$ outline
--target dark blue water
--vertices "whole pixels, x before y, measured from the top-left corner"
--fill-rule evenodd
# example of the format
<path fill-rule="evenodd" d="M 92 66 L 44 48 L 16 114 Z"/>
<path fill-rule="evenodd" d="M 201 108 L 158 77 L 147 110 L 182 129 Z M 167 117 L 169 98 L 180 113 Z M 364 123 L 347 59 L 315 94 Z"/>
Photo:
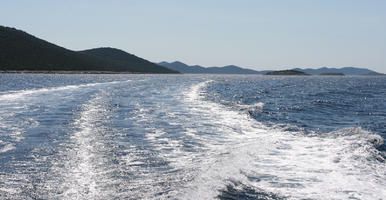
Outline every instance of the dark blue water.
<path fill-rule="evenodd" d="M 386 82 L 384 77 L 327 77 L 305 77 L 301 78 L 297 77 L 262 78 L 256 79 L 255 77 L 235 78 L 228 77 L 219 82 L 208 87 L 208 91 L 212 94 L 207 95 L 207 99 L 212 101 L 219 102 L 228 106 L 235 107 L 246 105 L 247 109 L 245 109 L 253 118 L 268 125 L 276 125 L 280 124 L 287 125 L 296 125 L 299 129 L 310 132 L 324 133 L 350 127 L 361 127 L 364 129 L 375 132 L 386 138 L 386 103 L 385 99 L 386 89 Z"/>
<path fill-rule="evenodd" d="M 386 199 L 386 169 L 384 140 L 386 136 L 386 77 L 295 77 L 180 75 L 74 75 L 0 74 L 0 199 Z"/>

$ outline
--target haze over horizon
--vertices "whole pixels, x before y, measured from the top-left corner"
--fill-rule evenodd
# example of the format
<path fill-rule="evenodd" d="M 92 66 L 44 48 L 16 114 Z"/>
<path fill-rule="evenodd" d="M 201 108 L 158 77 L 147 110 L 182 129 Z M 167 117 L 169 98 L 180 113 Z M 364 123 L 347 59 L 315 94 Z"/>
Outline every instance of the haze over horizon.
<path fill-rule="evenodd" d="M 73 50 L 81 50 L 105 46 L 118 48 L 155 62 L 166 61 L 180 61 L 190 65 L 215 66 L 236 65 L 256 70 L 300 68 L 341 67 L 360 67 L 386 73 L 386 59 L 384 55 L 386 51 L 386 2 L 381 0 L 367 1 L 352 0 L 332 1 L 312 1 L 300 0 L 275 2 L 246 0 L 238 1 L 223 0 L 205 1 L 168 0 L 164 1 L 125 1 L 121 0 L 107 1 L 97 1 L 85 0 L 81 2 L 70 0 L 65 2 L 55 1 L 17 1 L 5 0 L 2 4 L 2 11 L 0 15 L 0 25 L 17 28 L 48 41 Z"/>

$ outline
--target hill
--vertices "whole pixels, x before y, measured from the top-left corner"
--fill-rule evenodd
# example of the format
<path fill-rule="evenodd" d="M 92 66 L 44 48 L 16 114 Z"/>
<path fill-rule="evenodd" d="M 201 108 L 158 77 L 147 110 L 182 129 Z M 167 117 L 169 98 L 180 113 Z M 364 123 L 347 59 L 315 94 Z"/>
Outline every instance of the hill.
<path fill-rule="evenodd" d="M 306 73 L 301 71 L 293 70 L 278 70 L 280 71 L 275 71 L 266 73 L 266 75 L 310 75 Z"/>
<path fill-rule="evenodd" d="M 234 65 L 227 65 L 229 66 L 219 67 L 208 67 L 207 69 L 208 73 L 219 74 L 264 74 L 262 73 L 254 70 L 242 68 Z"/>
<path fill-rule="evenodd" d="M 177 61 L 171 63 L 167 62 L 163 62 L 157 63 L 160 65 L 168 68 L 174 70 L 178 71 L 182 73 L 191 74 L 264 74 L 267 72 L 263 71 L 257 71 L 240 67 L 234 65 L 230 65 L 222 67 L 203 67 L 198 65 L 190 66 L 184 63 Z"/>
<path fill-rule="evenodd" d="M 105 48 L 97 53 L 93 50 L 88 50 L 80 52 L 73 51 L 56 45 L 35 37 L 23 31 L 8 27 L 0 26 L 0 70 L 4 71 L 11 70 L 49 71 L 100 71 L 153 73 L 178 73 L 174 71 L 163 67 L 117 49 Z M 121 59 L 113 60 L 118 57 Z M 111 56 L 115 54 L 118 56 Z"/>
<path fill-rule="evenodd" d="M 314 69 L 306 69 L 296 68 L 292 70 L 295 70 L 305 72 L 305 73 L 313 75 L 327 74 L 330 73 L 338 74 L 351 75 L 363 75 L 375 72 L 373 71 L 368 69 L 362 68 L 347 67 L 341 68 L 332 68 L 322 67 L 324 68 Z"/>
<path fill-rule="evenodd" d="M 110 62 L 114 62 L 118 64 L 117 67 L 117 71 L 125 71 L 142 72 L 147 73 L 145 72 L 156 73 L 173 73 L 177 72 L 153 63 L 141 58 L 134 55 L 126 52 L 119 49 L 105 47 L 103 48 L 97 48 L 88 50 L 80 51 L 79 52 L 87 55 L 96 57 L 101 58 Z"/>
<path fill-rule="evenodd" d="M 177 61 L 175 62 L 170 63 L 166 62 L 162 62 L 158 63 L 160 65 L 170 69 L 173 70 L 177 71 L 181 73 L 192 74 L 202 74 L 206 72 L 205 68 L 197 65 L 195 66 L 189 66 L 181 62 Z"/>

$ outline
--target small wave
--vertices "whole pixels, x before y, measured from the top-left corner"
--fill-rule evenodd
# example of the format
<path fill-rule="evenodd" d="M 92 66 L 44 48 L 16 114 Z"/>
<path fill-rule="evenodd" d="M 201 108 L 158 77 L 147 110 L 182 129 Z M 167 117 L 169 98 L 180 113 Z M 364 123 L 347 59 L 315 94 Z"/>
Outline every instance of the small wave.
<path fill-rule="evenodd" d="M 114 84 L 122 83 L 122 81 L 111 81 L 113 82 L 97 83 L 93 83 L 77 85 L 72 85 L 57 87 L 46 88 L 36 89 L 26 90 L 18 91 L 14 91 L 7 94 L 0 95 L 0 100 L 12 100 L 24 97 L 25 96 L 42 93 L 59 91 L 66 90 L 72 90 L 81 88 L 86 87 L 91 87 L 103 85 Z M 129 82 L 130 80 L 126 81 L 124 82 Z"/>
<path fill-rule="evenodd" d="M 12 144 L 6 144 L 1 148 L 0 149 L 0 153 L 4 153 L 9 151 L 15 149 L 15 146 Z"/>
<path fill-rule="evenodd" d="M 220 190 L 220 194 L 218 195 L 218 199 L 222 200 L 237 199 L 253 199 L 272 200 L 282 200 L 286 199 L 286 198 L 270 192 L 267 192 L 259 188 L 254 187 L 246 185 L 240 182 L 236 182 L 232 181 L 228 184 L 225 189 Z"/>
<path fill-rule="evenodd" d="M 385 145 L 384 140 L 380 135 L 367 131 L 359 127 L 353 128 L 347 128 L 341 129 L 337 131 L 331 132 L 321 137 L 327 137 L 332 138 L 341 144 L 342 147 L 344 147 L 340 157 L 349 157 L 357 161 L 361 160 L 364 162 L 375 159 L 382 162 L 386 162 L 386 154 L 383 150 Z M 343 158 L 338 158 L 339 161 Z"/>
<path fill-rule="evenodd" d="M 243 110 L 251 110 L 249 109 L 257 110 L 255 109 L 260 110 L 262 110 L 265 104 L 263 102 L 259 102 L 254 104 L 248 105 L 246 105 L 242 104 L 237 106 L 239 107 Z"/>

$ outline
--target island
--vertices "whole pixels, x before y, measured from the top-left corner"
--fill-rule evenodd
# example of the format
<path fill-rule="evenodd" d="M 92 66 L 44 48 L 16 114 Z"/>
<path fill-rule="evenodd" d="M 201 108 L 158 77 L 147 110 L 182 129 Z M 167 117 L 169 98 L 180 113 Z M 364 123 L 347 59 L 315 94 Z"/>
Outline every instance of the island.
<path fill-rule="evenodd" d="M 335 73 L 332 72 L 328 73 L 324 73 L 318 74 L 321 76 L 345 76 L 345 74 L 343 73 Z"/>
<path fill-rule="evenodd" d="M 364 74 L 364 76 L 386 76 L 386 74 L 375 72 L 371 72 L 367 74 Z"/>
<path fill-rule="evenodd" d="M 301 71 L 293 70 L 280 70 L 278 71 L 274 71 L 266 73 L 266 75 L 292 75 L 303 76 L 310 75 L 306 73 Z"/>

